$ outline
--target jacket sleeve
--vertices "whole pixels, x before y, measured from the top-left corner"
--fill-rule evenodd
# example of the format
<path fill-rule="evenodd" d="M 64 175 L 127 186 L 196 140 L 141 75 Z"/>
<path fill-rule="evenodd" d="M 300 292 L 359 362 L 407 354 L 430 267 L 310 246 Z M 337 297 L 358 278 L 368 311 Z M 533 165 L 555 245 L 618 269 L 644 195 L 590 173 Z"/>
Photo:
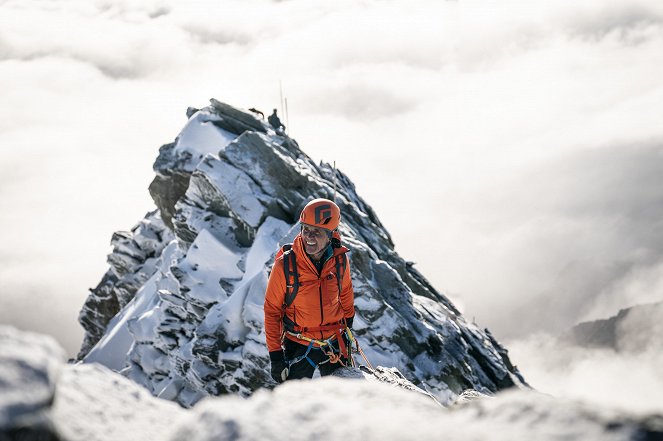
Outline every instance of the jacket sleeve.
<path fill-rule="evenodd" d="M 350 259 L 346 256 L 347 260 L 346 264 L 346 268 L 343 276 L 342 287 L 342 291 L 340 295 L 341 304 L 343 309 L 345 318 L 349 318 L 354 317 L 355 312 L 354 305 L 354 294 L 353 290 L 350 266 Z"/>
<path fill-rule="evenodd" d="M 274 264 L 268 282 L 265 296 L 264 309 L 264 317 L 266 341 L 268 350 L 270 352 L 276 351 L 281 349 L 281 341 L 283 321 L 283 312 L 282 307 L 284 303 L 285 293 L 286 288 L 285 283 L 285 277 L 283 273 L 283 259 L 277 259 Z"/>

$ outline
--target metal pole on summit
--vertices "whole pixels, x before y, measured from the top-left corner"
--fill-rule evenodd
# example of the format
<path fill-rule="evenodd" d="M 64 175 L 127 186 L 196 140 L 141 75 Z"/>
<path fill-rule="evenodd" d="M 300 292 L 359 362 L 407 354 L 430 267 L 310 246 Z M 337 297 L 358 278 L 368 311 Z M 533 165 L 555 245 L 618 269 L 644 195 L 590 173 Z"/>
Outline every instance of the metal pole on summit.
<path fill-rule="evenodd" d="M 291 129 L 289 121 L 288 105 L 288 101 L 286 96 L 284 99 L 285 103 L 285 112 L 286 128 L 285 132 L 292 131 L 289 129 Z"/>
<path fill-rule="evenodd" d="M 332 201 L 335 202 L 336 192 L 336 163 L 334 160 L 333 167 L 333 196 Z"/>

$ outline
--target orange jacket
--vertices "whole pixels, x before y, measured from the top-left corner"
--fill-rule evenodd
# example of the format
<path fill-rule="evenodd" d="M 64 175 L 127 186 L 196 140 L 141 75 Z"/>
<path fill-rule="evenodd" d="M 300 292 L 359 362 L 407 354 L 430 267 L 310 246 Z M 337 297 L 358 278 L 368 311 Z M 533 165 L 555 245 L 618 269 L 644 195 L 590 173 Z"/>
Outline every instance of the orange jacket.
<path fill-rule="evenodd" d="M 345 247 L 333 248 L 334 254 L 324 265 L 319 276 L 314 265 L 304 251 L 301 235 L 297 235 L 293 243 L 292 249 L 295 254 L 300 285 L 294 302 L 284 310 L 286 289 L 286 284 L 283 266 L 283 254 L 277 255 L 269 279 L 265 297 L 264 308 L 265 329 L 267 346 L 270 352 L 280 350 L 283 331 L 283 314 L 301 327 L 317 327 L 335 323 L 354 316 L 354 296 L 348 258 L 342 281 L 342 291 L 339 296 L 338 282 L 336 278 L 336 266 L 334 256 L 339 256 L 350 251 Z M 313 332 L 302 332 L 303 336 L 314 339 L 325 340 L 335 335 L 334 331 L 315 331 Z M 308 343 L 286 333 L 287 338 L 304 344 Z"/>

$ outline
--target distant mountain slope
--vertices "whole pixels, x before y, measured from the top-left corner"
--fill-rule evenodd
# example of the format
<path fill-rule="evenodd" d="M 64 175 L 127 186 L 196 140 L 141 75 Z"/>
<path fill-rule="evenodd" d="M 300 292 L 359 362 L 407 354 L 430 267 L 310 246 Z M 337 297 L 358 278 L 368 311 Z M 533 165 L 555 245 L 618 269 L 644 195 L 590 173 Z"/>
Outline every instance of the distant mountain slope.
<path fill-rule="evenodd" d="M 562 341 L 585 347 L 607 348 L 622 352 L 638 352 L 650 349 L 660 349 L 663 345 L 663 302 L 640 305 L 620 310 L 617 315 L 607 319 L 584 322 L 575 326 L 561 336 Z"/>
<path fill-rule="evenodd" d="M 356 296 L 357 315 L 353 326 L 368 357 L 375 365 L 395 367 L 409 380 L 433 393 L 442 403 L 450 403 L 466 388 L 488 393 L 525 383 L 504 349 L 489 333 L 466 321 L 448 299 L 432 287 L 423 275 L 396 253 L 389 233 L 346 175 L 325 163 L 315 164 L 291 138 L 279 134 L 250 114 L 213 99 L 210 107 L 188 110 L 189 120 L 175 141 L 162 147 L 154 166 L 157 174 L 149 190 L 159 209 L 143 218 L 131 232 L 117 232 L 113 237 L 114 252 L 109 256 L 110 269 L 89 296 L 79 318 L 87 332 L 79 357 L 88 362 L 100 362 L 130 377 L 157 395 L 189 406 L 208 395 L 236 393 L 246 396 L 261 388 L 274 386 L 269 376 L 262 307 L 267 278 L 276 249 L 296 235 L 299 211 L 314 197 L 335 198 L 343 213 L 340 230 L 344 243 L 351 249 L 352 275 Z"/>

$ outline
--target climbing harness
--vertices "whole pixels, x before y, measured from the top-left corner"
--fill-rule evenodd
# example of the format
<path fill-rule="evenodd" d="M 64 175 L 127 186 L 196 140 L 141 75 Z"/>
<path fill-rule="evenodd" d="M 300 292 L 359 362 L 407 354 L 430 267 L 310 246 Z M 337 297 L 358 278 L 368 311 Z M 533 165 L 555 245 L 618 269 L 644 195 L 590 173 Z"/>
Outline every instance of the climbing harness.
<path fill-rule="evenodd" d="M 307 348 L 305 353 L 291 360 L 287 361 L 289 369 L 293 365 L 304 360 L 308 361 L 314 368 L 327 363 L 339 363 L 344 367 L 348 365 L 355 366 L 352 356 L 351 345 L 346 345 L 341 332 L 345 332 L 349 341 L 354 341 L 351 332 L 347 327 L 343 329 L 333 325 L 331 326 L 318 327 L 314 329 L 310 328 L 301 328 L 301 332 L 285 331 L 286 333 L 295 337 L 299 340 L 308 342 Z M 307 330 L 337 330 L 336 334 L 325 340 L 315 339 L 304 336 L 300 333 Z M 309 356 L 311 350 L 321 350 L 327 357 L 327 359 L 319 363 L 314 362 Z M 338 341 L 338 350 L 335 346 L 335 341 Z"/>
<path fill-rule="evenodd" d="M 291 331 L 285 332 L 296 337 L 301 340 L 308 342 L 306 352 L 302 355 L 288 361 L 288 370 L 292 365 L 305 360 L 314 367 L 328 363 L 339 363 L 344 367 L 358 367 L 353 357 L 354 348 L 360 354 L 371 371 L 374 369 L 354 335 L 348 326 L 343 330 L 348 341 L 347 347 L 342 337 L 333 336 L 326 340 L 312 339 Z M 327 360 L 316 364 L 309 356 L 311 350 L 321 350 L 324 354 L 328 356 Z M 339 350 L 335 353 L 334 340 L 339 340 Z M 343 353 L 343 346 L 347 352 Z M 346 358 L 346 362 L 342 361 Z M 312 331 L 312 328 L 307 329 Z"/>

